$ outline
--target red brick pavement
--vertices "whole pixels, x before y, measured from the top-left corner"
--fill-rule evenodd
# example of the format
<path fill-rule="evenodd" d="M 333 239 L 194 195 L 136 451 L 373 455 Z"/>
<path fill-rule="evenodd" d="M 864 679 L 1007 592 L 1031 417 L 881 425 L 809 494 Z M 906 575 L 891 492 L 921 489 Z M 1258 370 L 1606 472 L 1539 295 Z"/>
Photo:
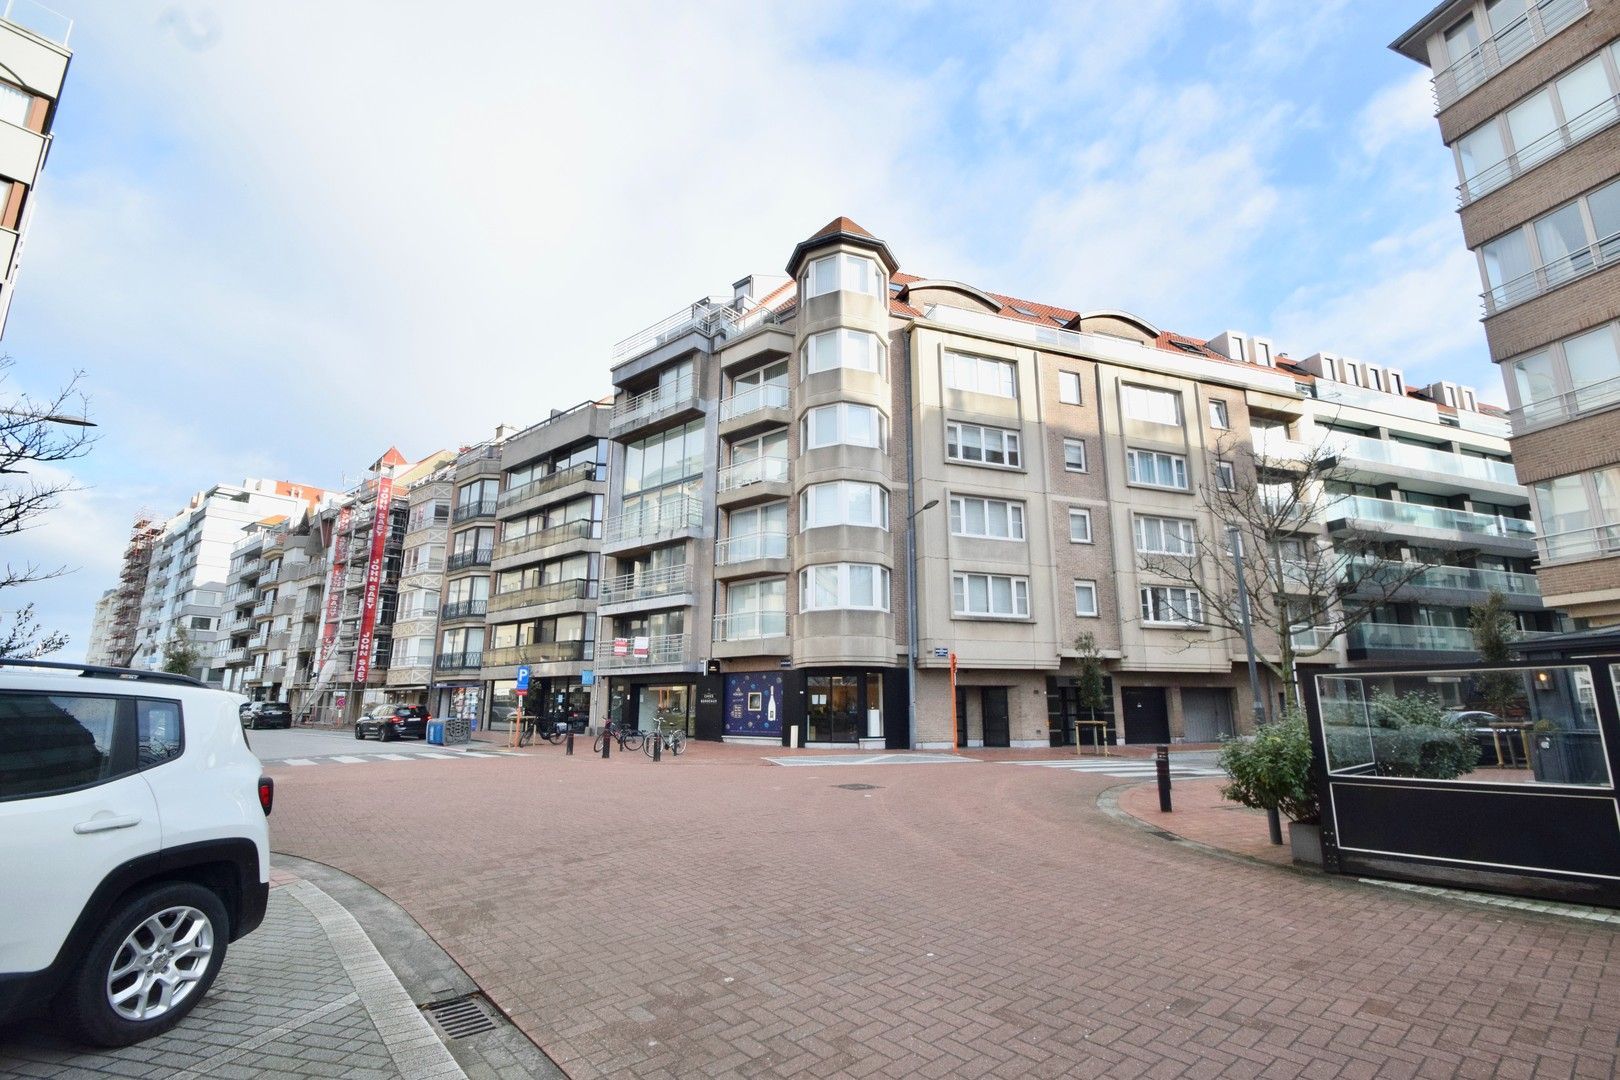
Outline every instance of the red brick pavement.
<path fill-rule="evenodd" d="M 695 744 L 683 758 L 654 764 L 641 754 L 566 758 L 552 747 L 522 758 L 382 763 L 304 770 L 279 767 L 273 846 L 357 873 L 405 906 L 493 998 L 574 1077 L 1389 1077 L 1613 1077 L 1620 1053 L 1620 936 L 1613 929 L 1289 875 L 1184 849 L 1104 816 L 1094 802 L 1112 778 L 997 764 L 784 768 L 765 765 L 756 749 Z"/>
<path fill-rule="evenodd" d="M 1291 850 L 1286 843 L 1286 821 L 1283 846 L 1270 844 L 1266 814 L 1225 800 L 1219 794 L 1226 781 L 1222 778 L 1176 780 L 1172 789 L 1172 812 L 1167 814 L 1160 811 L 1157 785 L 1153 783 L 1135 785 L 1119 793 L 1117 800 L 1120 810 L 1152 826 L 1202 844 L 1280 865 L 1291 865 Z"/>

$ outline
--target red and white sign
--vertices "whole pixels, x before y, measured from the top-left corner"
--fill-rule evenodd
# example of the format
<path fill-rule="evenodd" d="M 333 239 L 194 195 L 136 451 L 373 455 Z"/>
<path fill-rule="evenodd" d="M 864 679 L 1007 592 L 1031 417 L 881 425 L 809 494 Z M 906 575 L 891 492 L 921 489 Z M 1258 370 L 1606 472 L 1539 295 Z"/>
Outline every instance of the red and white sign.
<path fill-rule="evenodd" d="M 622 657 L 629 655 L 629 639 L 624 637 L 615 637 L 613 645 L 613 655 Z"/>
<path fill-rule="evenodd" d="M 317 673 L 324 674 L 327 664 L 333 653 L 341 610 L 343 578 L 349 542 L 349 529 L 351 517 L 351 507 L 345 506 L 340 509 L 334 534 L 329 579 L 327 587 L 323 629 L 316 669 Z"/>
<path fill-rule="evenodd" d="M 648 658 L 649 653 L 649 638 L 645 636 L 637 636 L 634 640 L 634 657 L 642 659 Z"/>
<path fill-rule="evenodd" d="M 377 612 L 382 581 L 384 549 L 389 529 L 392 488 L 392 478 L 384 476 L 378 479 L 372 530 L 371 544 L 364 589 L 354 671 L 354 683 L 364 684 L 369 675 L 374 644 Z"/>

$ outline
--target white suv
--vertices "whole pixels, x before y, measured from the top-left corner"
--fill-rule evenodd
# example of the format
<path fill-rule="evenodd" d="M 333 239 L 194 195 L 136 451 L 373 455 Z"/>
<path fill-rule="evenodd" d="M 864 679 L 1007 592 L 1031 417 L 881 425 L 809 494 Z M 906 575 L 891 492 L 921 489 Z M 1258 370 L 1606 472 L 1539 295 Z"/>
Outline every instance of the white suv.
<path fill-rule="evenodd" d="M 137 1042 L 175 1026 L 207 992 L 223 962 L 228 944 L 255 929 L 263 919 L 269 892 L 268 825 L 274 789 L 247 743 L 237 715 L 241 699 L 184 676 L 32 661 L 0 661 L 0 1022 L 49 1008 L 52 1021 L 83 1041 L 110 1046 Z"/>

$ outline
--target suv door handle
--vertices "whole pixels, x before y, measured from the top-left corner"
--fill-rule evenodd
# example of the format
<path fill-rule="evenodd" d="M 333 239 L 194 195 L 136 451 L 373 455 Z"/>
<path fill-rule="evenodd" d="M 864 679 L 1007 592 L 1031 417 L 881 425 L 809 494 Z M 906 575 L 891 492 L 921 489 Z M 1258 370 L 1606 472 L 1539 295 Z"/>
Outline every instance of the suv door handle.
<path fill-rule="evenodd" d="M 116 817 L 98 817 L 74 826 L 73 832 L 82 835 L 131 827 L 140 823 L 141 819 L 138 815 Z"/>

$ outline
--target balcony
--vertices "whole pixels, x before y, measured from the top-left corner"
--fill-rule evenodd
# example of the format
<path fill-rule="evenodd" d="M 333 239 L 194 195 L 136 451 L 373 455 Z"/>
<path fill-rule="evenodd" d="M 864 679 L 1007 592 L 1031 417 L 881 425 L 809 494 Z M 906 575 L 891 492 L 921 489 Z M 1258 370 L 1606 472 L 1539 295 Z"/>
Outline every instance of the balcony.
<path fill-rule="evenodd" d="M 258 584 L 262 586 L 276 582 L 281 574 L 281 559 L 263 564 L 258 577 Z"/>
<path fill-rule="evenodd" d="M 1511 411 L 1509 417 L 1515 435 L 1562 423 L 1586 414 L 1605 410 L 1620 405 L 1620 377 L 1600 381 L 1553 396 L 1529 403 Z"/>
<path fill-rule="evenodd" d="M 500 471 L 501 444 L 494 444 L 477 447 L 462 454 L 457 458 L 455 477 L 459 482 L 480 475 L 499 475 Z"/>
<path fill-rule="evenodd" d="M 502 540 L 495 545 L 493 555 L 494 561 L 499 562 L 532 552 L 536 552 L 566 543 L 600 538 L 602 522 L 586 519 L 565 523 L 509 540 Z"/>
<path fill-rule="evenodd" d="M 446 562 L 446 570 L 453 573 L 471 567 L 489 566 L 493 555 L 493 547 L 481 547 L 476 549 L 456 553 L 451 555 Z"/>
<path fill-rule="evenodd" d="M 1620 522 L 1574 529 L 1545 535 L 1537 542 L 1541 562 L 1546 565 L 1608 557 L 1620 553 Z"/>
<path fill-rule="evenodd" d="M 754 420 L 764 423 L 778 423 L 787 422 L 785 414 L 790 402 L 790 393 L 787 385 L 775 384 L 763 384 L 742 390 L 721 402 L 719 410 L 719 420 L 723 431 L 729 434 L 740 428 L 742 422 Z"/>
<path fill-rule="evenodd" d="M 1493 76 L 1526 54 L 1537 45 L 1588 11 L 1588 0 L 1540 0 L 1542 1 L 1433 77 L 1432 86 L 1436 111 L 1444 110 L 1481 85 Z"/>
<path fill-rule="evenodd" d="M 613 669 L 682 664 L 686 661 L 688 637 L 684 634 L 670 634 L 650 637 L 619 637 L 612 640 L 606 655 L 597 657 L 598 666 L 605 669 Z"/>
<path fill-rule="evenodd" d="M 657 422 L 682 419 L 699 411 L 699 385 L 697 371 L 635 395 L 622 394 L 616 399 L 610 420 L 610 434 L 618 438 Z"/>
<path fill-rule="evenodd" d="M 1462 627 L 1362 622 L 1351 627 L 1346 634 L 1347 645 L 1353 651 L 1404 652 L 1443 652 L 1471 654 L 1475 652 L 1471 632 L 1467 627 Z M 1550 636 L 1547 632 L 1518 631 L 1514 640 L 1529 640 Z"/>
<path fill-rule="evenodd" d="M 717 471 L 717 491 L 722 494 L 756 484 L 787 483 L 790 469 L 788 458 L 762 457 L 733 463 Z"/>
<path fill-rule="evenodd" d="M 1535 575 L 1507 571 L 1451 566 L 1431 566 L 1416 573 L 1405 582 L 1411 588 L 1438 589 L 1486 594 L 1494 589 L 1507 596 L 1535 599 L 1540 598 L 1540 587 Z M 1346 566 L 1346 570 L 1361 576 L 1372 575 L 1373 582 L 1399 580 L 1403 574 L 1410 573 L 1410 568 L 1399 562 L 1387 561 L 1356 560 Z M 1388 567 L 1388 574 L 1378 573 L 1378 567 Z"/>
<path fill-rule="evenodd" d="M 1531 521 L 1438 507 L 1358 496 L 1348 496 L 1339 499 L 1328 508 L 1326 516 L 1332 521 L 1358 520 L 1383 525 L 1397 525 L 1457 534 L 1466 539 L 1494 538 L 1527 544 L 1535 538 L 1535 526 Z"/>
<path fill-rule="evenodd" d="M 1539 138 L 1518 149 L 1514 153 L 1468 178 L 1457 187 L 1459 205 L 1464 206 L 1505 185 L 1522 174 L 1604 130 L 1620 119 L 1620 95 L 1606 99 Z"/>
<path fill-rule="evenodd" d="M 682 595 L 691 592 L 693 576 L 691 564 L 684 563 L 651 570 L 620 575 L 602 580 L 600 600 L 601 605 L 619 604 Z"/>
<path fill-rule="evenodd" d="M 440 618 L 447 621 L 474 618 L 481 618 L 486 615 L 490 601 L 481 599 L 454 602 L 445 604 L 440 609 Z"/>
<path fill-rule="evenodd" d="M 494 596 L 487 602 L 490 613 L 574 600 L 586 600 L 595 595 L 596 582 L 587 578 L 578 578 L 551 582 Z"/>
<path fill-rule="evenodd" d="M 483 666 L 489 668 L 531 664 L 578 662 L 590 659 L 593 651 L 594 642 L 582 640 L 561 640 L 557 641 L 533 642 L 524 645 L 486 650 L 483 654 Z"/>
<path fill-rule="evenodd" d="M 722 614 L 714 616 L 714 642 L 755 641 L 765 639 L 784 638 L 787 633 L 787 617 L 785 611 L 752 611 Z"/>
<path fill-rule="evenodd" d="M 273 614 L 274 600 L 262 601 L 255 605 L 252 611 L 252 616 L 255 620 L 271 618 Z"/>
<path fill-rule="evenodd" d="M 736 310 L 730 297 L 716 295 L 699 300 L 616 344 L 612 349 L 610 365 L 614 366 L 692 333 L 711 337 L 732 331 L 750 318 L 748 312 Z"/>
<path fill-rule="evenodd" d="M 1595 243 L 1575 250 L 1538 268 L 1495 287 L 1481 294 L 1485 315 L 1489 317 L 1613 264 L 1620 259 L 1620 232 L 1601 239 Z"/>
<path fill-rule="evenodd" d="M 438 671 L 475 671 L 481 667 L 483 662 L 483 652 L 479 650 L 444 653 L 437 656 L 434 662 L 434 668 Z"/>
<path fill-rule="evenodd" d="M 1335 433 L 1327 439 L 1325 445 L 1342 460 L 1367 462 L 1513 487 L 1519 487 L 1515 471 L 1511 463 L 1405 443 Z"/>
<path fill-rule="evenodd" d="M 498 509 L 503 516 L 510 516 L 516 511 L 535 504 L 544 496 L 573 484 L 605 478 L 599 475 L 600 469 L 595 463 L 585 462 L 550 474 L 505 492 L 498 498 Z"/>
<path fill-rule="evenodd" d="M 401 578 L 425 574 L 440 574 L 445 570 L 446 562 L 443 558 L 431 558 L 404 565 L 401 571 Z"/>
<path fill-rule="evenodd" d="M 67 47 L 73 26 L 73 20 L 34 0 L 5 0 L 4 8 L 0 12 L 0 18 L 45 39 Z"/>
<path fill-rule="evenodd" d="M 493 517 L 497 507 L 497 499 L 482 499 L 455 505 L 452 515 L 452 523 L 459 523 L 481 517 Z"/>
<path fill-rule="evenodd" d="M 730 566 L 765 559 L 782 559 L 787 557 L 788 538 L 786 533 L 772 532 L 768 533 L 747 533 L 729 537 L 715 544 L 715 562 L 717 566 Z"/>
<path fill-rule="evenodd" d="M 239 647 L 222 650 L 218 655 L 219 662 L 227 665 L 245 663 L 247 655 L 247 647 Z"/>
<path fill-rule="evenodd" d="M 604 527 L 604 543 L 620 549 L 647 545 L 702 527 L 706 512 L 703 502 L 694 496 L 677 495 L 640 503 L 635 509 L 622 512 L 606 520 Z"/>

